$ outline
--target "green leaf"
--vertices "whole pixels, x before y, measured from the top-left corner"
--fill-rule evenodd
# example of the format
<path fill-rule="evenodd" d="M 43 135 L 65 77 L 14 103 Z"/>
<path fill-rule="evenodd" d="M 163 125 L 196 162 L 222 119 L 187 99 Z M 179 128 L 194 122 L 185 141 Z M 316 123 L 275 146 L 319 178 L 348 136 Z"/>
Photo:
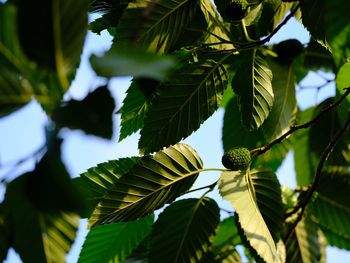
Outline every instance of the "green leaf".
<path fill-rule="evenodd" d="M 293 137 L 290 137 L 275 145 L 268 151 L 263 154 L 259 155 L 256 160 L 252 163 L 252 167 L 257 168 L 268 168 L 276 172 L 291 149 L 295 142 Z"/>
<path fill-rule="evenodd" d="M 350 63 L 345 63 L 344 65 L 340 67 L 336 75 L 336 87 L 339 94 L 343 94 L 344 92 L 344 88 L 350 87 Z M 350 103 L 350 98 L 348 95 L 346 99 L 347 99 L 348 103 Z"/>
<path fill-rule="evenodd" d="M 227 23 L 222 22 L 217 12 L 215 7 L 211 1 L 207 0 L 200 0 L 200 7 L 204 15 L 206 21 L 208 25 L 207 29 L 203 37 L 203 43 L 212 44 L 220 42 L 223 40 L 230 41 L 232 40 L 232 36 L 231 32 Z M 235 47 L 231 44 L 219 44 L 211 46 L 214 48 L 221 49 L 231 49 Z"/>
<path fill-rule="evenodd" d="M 117 0 L 113 0 L 108 3 L 105 1 L 93 1 L 93 2 L 90 6 L 90 11 L 93 12 L 103 12 L 102 16 L 96 19 L 89 24 L 89 29 L 93 32 L 99 34 L 104 30 L 106 29 L 108 30 L 116 27 L 129 1 L 129 0 L 125 1 Z M 95 2 L 97 4 L 94 6 Z"/>
<path fill-rule="evenodd" d="M 254 193 L 254 187 L 248 178 L 249 169 L 247 174 L 240 171 L 237 172 L 233 171 L 223 172 L 219 180 L 219 188 L 221 196 L 226 200 L 229 201 L 239 216 L 239 222 L 249 243 L 259 256 L 267 262 L 276 262 L 278 259 L 277 249 L 274 241 L 269 229 L 260 211 L 257 201 L 259 201 L 258 195 Z M 268 198 L 270 202 L 274 202 L 273 197 L 269 197 L 267 196 L 277 190 L 267 179 L 260 190 L 263 196 Z M 277 208 L 277 206 L 272 206 L 266 203 L 266 199 L 260 200 L 265 204 L 265 210 L 269 206 L 273 209 Z M 278 215 L 276 218 L 275 214 L 270 212 L 271 221 L 277 221 Z M 259 171 L 251 171 L 251 173 L 259 176 Z M 265 187 L 267 195 L 262 191 Z M 260 183 L 264 183 L 263 179 Z"/>
<path fill-rule="evenodd" d="M 239 110 L 239 101 L 237 96 L 234 96 L 228 103 L 225 110 L 223 127 L 222 134 L 222 139 L 224 151 L 227 151 L 232 148 L 237 147 L 245 147 L 251 149 L 265 145 L 267 142 L 261 129 L 253 130 L 249 130 L 244 126 L 242 121 L 242 117 Z"/>
<path fill-rule="evenodd" d="M 124 158 L 99 164 L 95 167 L 90 168 L 87 172 L 81 174 L 79 178 L 74 178 L 73 181 L 76 185 L 84 194 L 85 199 L 88 203 L 88 210 L 85 214 L 84 217 L 90 216 L 92 212 L 103 197 L 114 185 L 122 176 L 130 171 L 132 167 L 138 163 L 139 159 L 138 157 L 133 157 L 131 158 Z"/>
<path fill-rule="evenodd" d="M 152 100 L 152 104 L 144 120 L 144 127 L 141 131 L 141 137 L 139 143 L 139 148 L 142 153 L 150 153 L 175 143 L 186 137 L 199 128 L 202 123 L 214 113 L 219 106 L 224 91 L 227 85 L 227 73 L 225 68 L 222 63 L 230 54 L 225 56 L 218 62 L 208 59 L 184 65 L 170 76 L 166 82 L 160 84 L 156 91 L 159 95 Z"/>
<path fill-rule="evenodd" d="M 349 46 L 350 42 L 349 40 L 350 36 L 350 26 L 347 18 L 348 14 L 347 10 L 349 10 L 350 6 L 349 1 L 343 0 L 334 1 L 330 0 L 326 1 L 326 9 L 324 9 L 324 25 L 326 31 L 327 41 L 330 46 L 336 65 L 340 66 L 350 58 L 350 50 Z M 320 14 L 323 10 L 318 10 Z"/>
<path fill-rule="evenodd" d="M 0 4 L 0 80 L 0 117 L 5 116 L 17 110 L 28 103 L 32 99 L 33 89 L 30 82 L 25 78 L 23 76 L 28 77 L 29 73 L 28 74 L 29 69 L 25 62 L 26 61 L 20 48 L 17 36 L 16 9 L 11 4 Z M 19 74 L 24 78 L 19 78 Z"/>
<path fill-rule="evenodd" d="M 257 54 L 255 49 L 244 53 L 245 60 L 237 70 L 238 74 L 236 74 L 232 81 L 232 86 L 235 93 L 239 95 L 241 108 L 242 120 L 245 126 L 249 129 L 256 129 L 261 126 L 268 116 L 272 108 L 274 100 L 274 95 L 271 82 L 272 80 L 272 73 L 264 59 Z"/>
<path fill-rule="evenodd" d="M 290 237 L 286 243 L 287 255 L 287 261 L 285 261 L 289 263 L 300 262 L 325 262 L 325 258 L 321 258 L 325 256 L 325 245 L 323 240 L 319 229 L 316 224 L 311 221 L 307 219 L 302 219 L 298 224 Z"/>
<path fill-rule="evenodd" d="M 241 243 L 237 228 L 235 224 L 234 218 L 233 216 L 227 218 L 220 222 L 216 235 L 212 243 L 213 248 L 214 247 L 220 247 L 225 245 L 226 244 L 231 244 L 235 246 Z"/>
<path fill-rule="evenodd" d="M 87 30 L 87 16 L 88 2 L 84 0 L 73 1 L 69 0 L 51 1 L 44 0 L 36 1 L 34 3 L 23 0 L 17 1 L 18 11 L 18 26 L 21 45 L 29 58 L 34 61 L 41 67 L 56 70 L 63 87 L 68 88 L 68 82 L 67 75 L 71 70 L 75 70 L 78 65 Z"/>
<path fill-rule="evenodd" d="M 315 71 L 321 69 L 327 71 L 333 71 L 335 70 L 335 66 L 333 58 L 331 52 L 323 46 L 316 41 L 310 41 L 305 49 L 304 56 L 304 66 L 309 69 Z"/>
<path fill-rule="evenodd" d="M 302 22 L 309 32 L 314 39 L 321 41 L 322 45 L 326 43 L 325 17 L 326 9 L 328 13 L 328 11 L 325 5 L 326 5 L 326 1 L 322 0 L 305 0 L 301 6 L 302 18 Z"/>
<path fill-rule="evenodd" d="M 159 82 L 151 79 L 143 78 L 139 78 L 137 79 L 133 79 L 131 84 L 127 91 L 127 93 L 122 106 L 117 113 L 121 113 L 121 117 L 119 141 L 121 141 L 128 136 L 142 128 L 143 126 L 145 114 L 146 114 L 149 108 L 151 100 L 154 96 L 154 92 L 159 83 Z"/>
<path fill-rule="evenodd" d="M 130 255 L 133 250 L 139 245 L 142 240 L 151 233 L 153 222 L 153 216 L 149 216 L 138 220 L 130 222 L 115 223 L 102 226 L 90 230 L 86 238 L 81 251 L 78 262 L 90 263 L 119 262 L 123 262 L 126 257 Z"/>
<path fill-rule="evenodd" d="M 67 212 L 82 213 L 85 209 L 85 205 L 82 194 L 72 182 L 69 174 L 61 158 L 61 146 L 62 140 L 56 138 L 56 134 L 50 134 L 49 132 L 46 134 L 47 138 L 47 151 L 40 161 L 36 165 L 34 170 L 27 175 L 28 179 L 24 180 L 27 184 L 26 189 L 28 197 L 34 206 L 40 211 L 51 213 L 55 213 L 58 211 Z"/>
<path fill-rule="evenodd" d="M 113 134 L 113 123 L 112 116 L 115 106 L 115 102 L 108 89 L 107 86 L 101 86 L 89 94 L 81 101 L 75 100 L 73 99 L 64 103 L 53 112 L 52 119 L 59 127 L 67 127 L 73 129 L 79 129 L 84 131 L 88 134 L 91 134 L 105 138 L 111 139 Z"/>
<path fill-rule="evenodd" d="M 220 216 L 219 208 L 214 200 L 205 197 L 198 199 L 188 199 L 177 201 L 165 209 L 160 215 L 154 226 L 151 237 L 150 262 L 199 262 L 208 249 L 216 231 L 217 225 L 219 224 Z"/>
<path fill-rule="evenodd" d="M 302 129 L 297 131 L 293 134 L 294 140 L 293 151 L 294 149 L 294 166 L 296 173 L 296 177 L 298 185 L 303 186 L 308 186 L 312 181 L 315 174 L 316 169 L 318 161 L 314 156 L 310 154 L 310 150 L 309 146 L 310 136 L 308 129 Z M 315 109 L 314 107 L 308 109 L 298 113 L 298 124 L 301 124 L 312 119 L 313 113 Z"/>
<path fill-rule="evenodd" d="M 310 151 L 319 160 L 324 150 L 328 145 L 331 140 L 342 126 L 342 124 L 336 111 L 330 111 L 323 115 L 323 116 L 320 120 L 310 127 L 309 132 L 310 139 L 309 143 Z M 330 156 L 327 160 L 327 165 L 336 165 L 345 166 L 349 165 L 350 161 L 350 136 L 347 134 L 335 145 L 334 150 Z M 316 108 L 314 112 L 314 116 L 320 113 L 322 109 L 335 102 L 335 97 L 324 100 Z"/>
<path fill-rule="evenodd" d="M 350 173 L 346 167 L 342 168 L 329 168 L 322 173 L 319 185 L 317 189 L 317 195 L 315 200 L 309 206 L 311 219 L 321 227 L 345 239 L 350 239 L 350 231 L 348 225 L 348 219 L 350 216 L 350 200 L 349 196 L 350 186 Z"/>
<path fill-rule="evenodd" d="M 2 203 L 0 205 L 0 261 L 4 261 L 6 259 L 8 251 L 11 245 L 11 241 L 13 233 L 11 232 L 12 228 L 9 216 L 9 212 L 7 207 Z"/>
<path fill-rule="evenodd" d="M 19 253 L 23 262 L 33 263 L 42 262 L 65 262 L 65 257 L 74 241 L 79 221 L 79 217 L 74 214 L 61 212 L 51 213 L 47 213 L 39 212 L 29 201 L 26 188 L 30 174 L 26 174 L 17 178 L 8 185 L 5 197 L 5 203 L 9 209 L 10 217 L 13 227 L 14 232 L 12 244 L 17 253 Z"/>
<path fill-rule="evenodd" d="M 185 28 L 195 15 L 198 3 L 194 0 L 182 0 L 178 1 L 172 0 L 161 0 L 157 2 L 153 2 L 150 0 L 137 0 L 129 3 L 120 20 L 116 30 L 117 32 L 117 36 L 116 41 L 118 45 L 127 46 L 134 44 L 149 51 L 163 53 L 171 49 L 178 39 Z"/>
<path fill-rule="evenodd" d="M 190 188 L 202 168 L 202 162 L 195 150 L 189 146 L 184 144 L 178 144 L 158 152 L 153 156 L 148 156 L 142 157 L 138 164 L 135 165 L 128 173 L 124 174 L 104 196 L 99 203 L 89 220 L 89 225 L 93 227 L 99 225 L 108 223 L 134 220 L 144 216 L 163 206 L 166 202 L 171 201 L 179 195 Z"/>
<path fill-rule="evenodd" d="M 287 131 L 294 124 L 296 117 L 297 107 L 295 85 L 295 77 L 294 68 L 292 64 L 279 64 L 271 60 L 270 59 L 269 64 L 273 74 L 272 84 L 274 96 L 274 103 L 271 111 L 268 117 L 264 123 L 262 127 L 266 138 L 269 141 L 273 140 L 281 135 Z"/>
<path fill-rule="evenodd" d="M 138 48 L 131 48 L 121 47 L 114 45 L 108 52 L 101 57 L 91 56 L 91 64 L 98 75 L 109 77 L 123 76 L 144 77 L 152 78 L 158 80 L 164 79 L 164 78 L 175 65 L 175 61 L 173 57 L 149 53 Z"/>
<path fill-rule="evenodd" d="M 342 236 L 334 232 L 333 233 L 330 229 L 320 226 L 322 227 L 320 227 L 327 241 L 328 245 L 333 246 L 334 246 L 341 249 L 350 250 L 350 239 L 347 237 Z"/>

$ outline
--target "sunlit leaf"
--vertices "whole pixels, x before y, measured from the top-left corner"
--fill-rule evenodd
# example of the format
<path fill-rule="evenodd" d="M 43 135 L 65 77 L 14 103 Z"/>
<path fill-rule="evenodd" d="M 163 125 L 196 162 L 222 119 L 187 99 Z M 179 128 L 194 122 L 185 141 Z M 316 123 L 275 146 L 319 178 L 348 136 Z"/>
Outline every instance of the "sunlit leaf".
<path fill-rule="evenodd" d="M 232 40 L 232 36 L 228 24 L 223 22 L 220 18 L 213 3 L 207 0 L 200 0 L 200 7 L 203 13 L 208 24 L 207 32 L 204 33 L 203 40 L 204 43 L 211 44 L 217 43 L 219 44 L 211 46 L 220 49 L 231 49 L 235 46 L 229 43 L 219 43 L 224 41 L 228 41 Z"/>
<path fill-rule="evenodd" d="M 233 217 L 229 217 L 220 222 L 216 235 L 212 243 L 213 248 L 214 247 L 220 247 L 226 244 L 231 244 L 235 246 L 241 243 L 240 238 L 238 234 L 238 231 L 235 224 L 234 219 Z"/>
<path fill-rule="evenodd" d="M 214 113 L 219 106 L 223 93 L 227 85 L 227 72 L 221 61 L 208 60 L 210 59 L 184 65 L 170 76 L 166 82 L 160 84 L 156 91 L 159 95 L 152 100 L 152 105 L 146 115 L 139 143 L 140 152 L 147 153 L 153 152 L 175 143 L 186 137 L 199 128 L 202 123 Z"/>
<path fill-rule="evenodd" d="M 153 223 L 153 216 L 149 216 L 135 221 L 129 222 L 114 223 L 97 227 L 91 230 L 88 234 L 81 250 L 78 262 L 91 263 L 124 262 L 125 259 L 151 231 Z"/>
<path fill-rule="evenodd" d="M 230 171 L 228 172 L 223 172 L 219 180 L 219 188 L 221 196 L 226 200 L 230 201 L 232 206 L 239 216 L 239 222 L 250 245 L 256 252 L 259 256 L 267 262 L 274 262 L 278 260 L 278 256 L 276 246 L 272 236 L 268 228 L 259 208 L 263 205 L 258 206 L 257 201 L 260 201 L 256 193 L 255 195 L 254 185 L 252 185 L 248 179 L 248 175 L 243 172 L 239 172 Z M 270 198 L 268 193 L 273 193 L 275 188 L 271 181 L 267 180 L 263 183 L 263 184 L 260 190 L 262 194 L 261 197 Z M 279 216 L 276 217 L 276 214 L 270 212 L 270 217 L 272 221 L 278 221 Z M 266 206 L 270 206 L 273 210 L 279 207 L 277 206 L 273 207 L 270 203 Z M 259 171 L 251 171 L 252 174 L 259 175 Z M 260 202 L 267 204 L 267 200 L 262 198 Z M 269 202 L 274 201 L 273 197 Z M 264 187 L 267 191 L 265 193 Z"/>
<path fill-rule="evenodd" d="M 294 68 L 292 64 L 279 64 L 271 60 L 270 59 L 269 64 L 273 74 L 272 84 L 274 96 L 274 103 L 271 111 L 268 117 L 262 126 L 265 136 L 269 141 L 273 140 L 281 135 L 287 131 L 294 124 L 296 117 L 297 105 L 295 91 L 295 77 Z"/>
<path fill-rule="evenodd" d="M 159 217 L 154 226 L 151 236 L 150 262 L 199 262 L 208 249 L 211 241 L 214 237 L 220 217 L 219 208 L 215 201 L 206 197 L 198 199 L 188 199 L 177 201 L 165 209 Z"/>
<path fill-rule="evenodd" d="M 153 156 L 144 156 L 140 160 L 132 169 L 117 180 L 113 187 L 108 190 L 97 206 L 89 220 L 89 225 L 93 227 L 98 225 L 115 222 L 130 221 L 144 216 L 163 206 L 166 202 L 171 201 L 179 195 L 191 187 L 196 177 L 202 168 L 202 161 L 194 150 L 186 144 L 178 144 L 158 152 Z"/>
<path fill-rule="evenodd" d="M 241 64 L 237 71 L 238 72 L 232 80 L 232 87 L 236 94 L 239 95 L 241 108 L 242 120 L 244 125 L 249 129 L 256 129 L 261 126 L 269 115 L 273 105 L 274 99 L 274 95 L 271 82 L 272 80 L 272 73 L 264 59 L 257 54 L 255 48 L 254 50 L 248 51 L 243 54 L 246 60 Z"/>
<path fill-rule="evenodd" d="M 90 215 L 104 195 L 110 190 L 123 174 L 126 174 L 140 159 L 136 157 L 131 157 L 129 158 L 124 158 L 99 164 L 95 167 L 89 168 L 86 173 L 81 174 L 79 178 L 74 178 L 73 181 L 83 194 L 88 206 L 84 217 L 88 217 Z"/>

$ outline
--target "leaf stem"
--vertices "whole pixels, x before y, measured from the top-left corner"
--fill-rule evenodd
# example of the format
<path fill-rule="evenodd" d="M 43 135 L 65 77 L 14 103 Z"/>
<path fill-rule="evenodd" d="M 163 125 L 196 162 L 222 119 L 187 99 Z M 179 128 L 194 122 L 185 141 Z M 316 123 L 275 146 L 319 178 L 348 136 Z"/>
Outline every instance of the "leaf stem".
<path fill-rule="evenodd" d="M 208 188 L 212 191 L 215 187 L 217 183 L 217 181 L 215 181 L 215 182 L 209 185 L 208 185 L 194 189 L 186 191 L 184 194 L 187 194 L 193 192 L 202 190 Z"/>
<path fill-rule="evenodd" d="M 350 111 L 349 109 L 347 118 L 343 125 L 332 138 L 325 150 L 323 152 L 317 167 L 316 174 L 312 184 L 307 192 L 305 196 L 301 201 L 299 205 L 293 209 L 293 211 L 288 214 L 293 214 L 301 209 L 300 213 L 299 213 L 297 218 L 293 224 L 290 228 L 285 238 L 285 244 L 289 239 L 293 231 L 302 218 L 305 212 L 306 208 L 312 197 L 314 193 L 317 189 L 320 181 L 323 168 L 324 164 L 328 159 L 333 150 L 336 145 L 340 140 L 345 133 L 349 130 L 350 126 Z"/>
<path fill-rule="evenodd" d="M 345 93 L 335 102 L 331 104 L 322 110 L 317 116 L 310 120 L 302 124 L 298 125 L 291 126 L 289 130 L 276 139 L 264 146 L 251 150 L 251 154 L 258 155 L 262 154 L 271 149 L 272 146 L 279 143 L 291 134 L 296 131 L 300 129 L 308 128 L 309 127 L 315 123 L 326 113 L 332 110 L 338 106 L 348 95 L 350 92 L 350 87 L 346 87 L 348 88 L 345 88 Z"/>

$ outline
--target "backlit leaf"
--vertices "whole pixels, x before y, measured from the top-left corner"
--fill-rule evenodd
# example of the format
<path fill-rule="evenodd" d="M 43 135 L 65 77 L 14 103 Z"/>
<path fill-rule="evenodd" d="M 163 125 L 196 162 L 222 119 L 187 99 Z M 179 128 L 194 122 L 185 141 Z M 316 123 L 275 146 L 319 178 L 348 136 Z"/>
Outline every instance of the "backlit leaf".
<path fill-rule="evenodd" d="M 149 0 L 138 0 L 129 3 L 120 20 L 116 29 L 117 33 L 116 42 L 120 45 L 127 46 L 131 44 L 134 44 L 147 50 L 155 52 L 156 51 L 162 53 L 167 51 L 172 48 L 187 25 L 191 21 L 195 14 L 198 4 L 197 0 L 163 0 L 156 2 Z"/>
<path fill-rule="evenodd" d="M 199 262 L 208 249 L 212 240 L 213 240 L 220 217 L 219 208 L 215 201 L 206 197 L 198 199 L 188 199 L 177 201 L 165 209 L 160 215 L 154 226 L 151 237 L 150 263 L 155 262 Z"/>
<path fill-rule="evenodd" d="M 113 187 L 109 189 L 98 204 L 89 220 L 89 225 L 93 227 L 98 225 L 115 222 L 131 221 L 149 214 L 155 210 L 163 206 L 166 202 L 171 201 L 179 195 L 191 187 L 196 177 L 202 168 L 202 161 L 194 150 L 186 144 L 178 144 L 158 152 L 153 156 L 148 156 L 142 157 L 138 163 L 128 172 L 122 176 L 114 183 Z"/>
<path fill-rule="evenodd" d="M 205 60 L 183 65 L 180 69 L 176 71 L 170 76 L 166 82 L 160 84 L 156 91 L 159 95 L 152 100 L 152 104 L 144 120 L 144 126 L 141 132 L 141 137 L 139 143 L 139 148 L 142 153 L 148 153 L 156 151 L 175 143 L 186 137 L 199 128 L 202 123 L 214 113 L 219 106 L 223 93 L 227 85 L 227 73 L 222 61 L 207 60 Z"/>
<path fill-rule="evenodd" d="M 239 95 L 241 108 L 242 120 L 245 126 L 249 129 L 256 129 L 261 126 L 269 115 L 274 102 L 274 95 L 271 82 L 272 80 L 272 73 L 268 65 L 263 58 L 256 54 L 256 50 L 244 52 L 243 55 L 246 59 L 237 70 L 238 74 L 236 74 L 232 81 L 232 87 L 236 94 Z"/>
<path fill-rule="evenodd" d="M 78 262 L 91 263 L 124 262 L 125 259 L 151 231 L 153 223 L 153 216 L 149 216 L 135 221 L 129 222 L 114 223 L 97 227 L 98 228 L 91 229 L 86 238 L 81 251 Z"/>
<path fill-rule="evenodd" d="M 230 172 L 223 172 L 219 180 L 219 188 L 221 196 L 226 200 L 230 201 L 232 206 L 239 216 L 239 223 L 249 243 L 259 256 L 267 262 L 275 262 L 278 260 L 278 256 L 276 246 L 272 236 L 261 213 L 257 203 L 258 197 L 254 192 L 254 186 L 249 182 L 247 174 L 240 172 L 228 171 Z M 268 180 L 264 182 L 267 189 L 267 193 L 271 193 L 274 189 L 273 185 Z M 273 221 L 277 219 L 273 213 L 270 214 L 271 218 Z M 266 201 L 262 199 L 261 201 L 267 205 Z M 259 171 L 252 171 L 252 173 L 259 173 Z M 263 194 L 263 188 L 261 188 Z"/>

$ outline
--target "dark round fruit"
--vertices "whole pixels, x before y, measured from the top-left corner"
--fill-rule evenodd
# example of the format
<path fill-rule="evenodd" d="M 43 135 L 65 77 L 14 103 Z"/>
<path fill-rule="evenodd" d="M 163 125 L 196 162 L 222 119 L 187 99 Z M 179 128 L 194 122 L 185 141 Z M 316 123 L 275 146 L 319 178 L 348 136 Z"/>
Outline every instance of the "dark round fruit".
<path fill-rule="evenodd" d="M 222 163 L 225 168 L 236 171 L 241 170 L 246 170 L 249 165 L 251 161 L 251 156 L 250 152 L 247 148 L 239 147 L 238 148 L 234 148 L 226 152 L 225 153 L 222 158 Z"/>
<path fill-rule="evenodd" d="M 241 2 L 239 1 L 232 1 L 226 6 L 225 11 L 225 15 L 227 18 L 229 20 L 233 22 L 242 20 L 247 14 L 247 8 L 243 6 Z"/>
<path fill-rule="evenodd" d="M 279 43 L 274 46 L 274 51 L 276 52 L 278 56 L 277 60 L 281 62 L 286 62 L 286 63 L 290 62 L 296 57 L 303 52 L 304 48 L 304 46 L 296 39 L 288 39 L 290 40 L 286 40 Z"/>

